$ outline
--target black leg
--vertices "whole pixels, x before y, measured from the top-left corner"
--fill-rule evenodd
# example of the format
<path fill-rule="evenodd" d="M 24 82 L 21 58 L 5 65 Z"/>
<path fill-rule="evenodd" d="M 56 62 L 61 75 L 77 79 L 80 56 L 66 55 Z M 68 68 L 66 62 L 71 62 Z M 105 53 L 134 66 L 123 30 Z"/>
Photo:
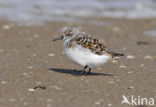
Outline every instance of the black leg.
<path fill-rule="evenodd" d="M 87 75 L 89 75 L 91 71 L 91 68 L 89 68 L 89 72 L 88 70 Z"/>
<path fill-rule="evenodd" d="M 89 65 L 86 65 L 83 70 L 82 70 L 80 74 L 83 75 L 85 74 L 85 71 L 88 66 Z"/>

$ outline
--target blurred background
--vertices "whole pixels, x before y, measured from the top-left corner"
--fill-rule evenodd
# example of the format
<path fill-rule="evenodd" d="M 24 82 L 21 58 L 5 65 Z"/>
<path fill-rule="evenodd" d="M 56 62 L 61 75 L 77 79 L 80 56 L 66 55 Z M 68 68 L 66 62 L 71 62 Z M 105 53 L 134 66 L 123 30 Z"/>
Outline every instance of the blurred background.
<path fill-rule="evenodd" d="M 125 104 L 121 105 L 123 95 L 130 99 L 133 94 L 137 99 L 146 98 L 154 98 L 156 102 L 156 22 L 156 0 L 0 0 L 0 107 L 79 107 L 81 104 L 84 107 L 132 107 L 132 105 Z M 62 41 L 53 42 L 52 40 L 60 35 L 66 27 L 74 27 L 80 29 L 80 31 L 93 35 L 101 41 L 102 41 L 107 48 L 115 52 L 124 53 L 126 56 L 119 59 L 114 59 L 108 63 L 93 69 L 91 75 L 87 76 L 81 76 L 76 74 L 83 68 L 78 66 L 68 59 L 64 54 L 62 47 Z M 134 107 L 150 107 L 147 105 L 137 105 Z M 40 88 L 34 88 L 36 87 L 42 87 Z"/>
<path fill-rule="evenodd" d="M 6 18 L 12 21 L 15 21 L 24 24 L 40 24 L 45 21 L 73 21 L 78 21 L 83 18 L 98 17 L 128 18 L 128 19 L 143 18 L 155 18 L 156 16 L 156 1 L 154 0 L 0 0 L 0 18 Z"/>

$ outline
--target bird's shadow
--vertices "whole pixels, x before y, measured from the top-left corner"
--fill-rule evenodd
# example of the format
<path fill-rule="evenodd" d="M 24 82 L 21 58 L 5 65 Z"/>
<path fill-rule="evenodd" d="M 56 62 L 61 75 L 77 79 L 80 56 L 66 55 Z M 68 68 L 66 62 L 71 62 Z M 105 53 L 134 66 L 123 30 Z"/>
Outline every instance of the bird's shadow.
<path fill-rule="evenodd" d="M 52 68 L 47 69 L 55 72 L 56 72 L 68 74 L 70 74 L 74 76 L 83 76 L 81 75 L 80 74 L 81 70 L 69 69 L 53 68 Z M 100 75 L 107 76 L 116 76 L 112 74 L 99 73 L 91 72 L 90 73 L 90 74 L 86 76 L 96 76 Z"/>

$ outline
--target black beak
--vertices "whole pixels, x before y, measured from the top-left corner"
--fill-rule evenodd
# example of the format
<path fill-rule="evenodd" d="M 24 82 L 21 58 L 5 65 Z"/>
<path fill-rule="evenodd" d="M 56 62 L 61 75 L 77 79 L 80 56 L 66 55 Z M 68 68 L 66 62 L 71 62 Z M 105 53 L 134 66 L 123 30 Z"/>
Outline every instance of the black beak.
<path fill-rule="evenodd" d="M 60 40 L 64 38 L 64 36 L 62 34 L 61 36 L 54 39 L 52 40 L 55 41 Z"/>

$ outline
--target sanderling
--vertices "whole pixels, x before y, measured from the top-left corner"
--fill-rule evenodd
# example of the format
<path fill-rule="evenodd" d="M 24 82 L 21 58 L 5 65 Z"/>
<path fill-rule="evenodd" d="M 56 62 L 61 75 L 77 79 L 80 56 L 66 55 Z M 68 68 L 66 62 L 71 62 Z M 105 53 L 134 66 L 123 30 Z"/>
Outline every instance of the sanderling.
<path fill-rule="evenodd" d="M 98 66 L 105 63 L 111 59 L 116 57 L 118 56 L 122 56 L 125 54 L 121 54 L 113 52 L 106 48 L 101 41 L 100 41 L 91 35 L 83 32 L 81 32 L 74 28 L 67 28 L 61 36 L 57 38 L 53 39 L 53 41 L 59 40 L 63 39 L 64 40 L 63 47 L 64 48 L 64 52 L 69 59 L 78 64 L 84 67 L 80 74 L 82 75 L 86 75 L 90 73 L 92 67 Z M 89 68 L 88 72 L 84 71 L 88 68 Z"/>

